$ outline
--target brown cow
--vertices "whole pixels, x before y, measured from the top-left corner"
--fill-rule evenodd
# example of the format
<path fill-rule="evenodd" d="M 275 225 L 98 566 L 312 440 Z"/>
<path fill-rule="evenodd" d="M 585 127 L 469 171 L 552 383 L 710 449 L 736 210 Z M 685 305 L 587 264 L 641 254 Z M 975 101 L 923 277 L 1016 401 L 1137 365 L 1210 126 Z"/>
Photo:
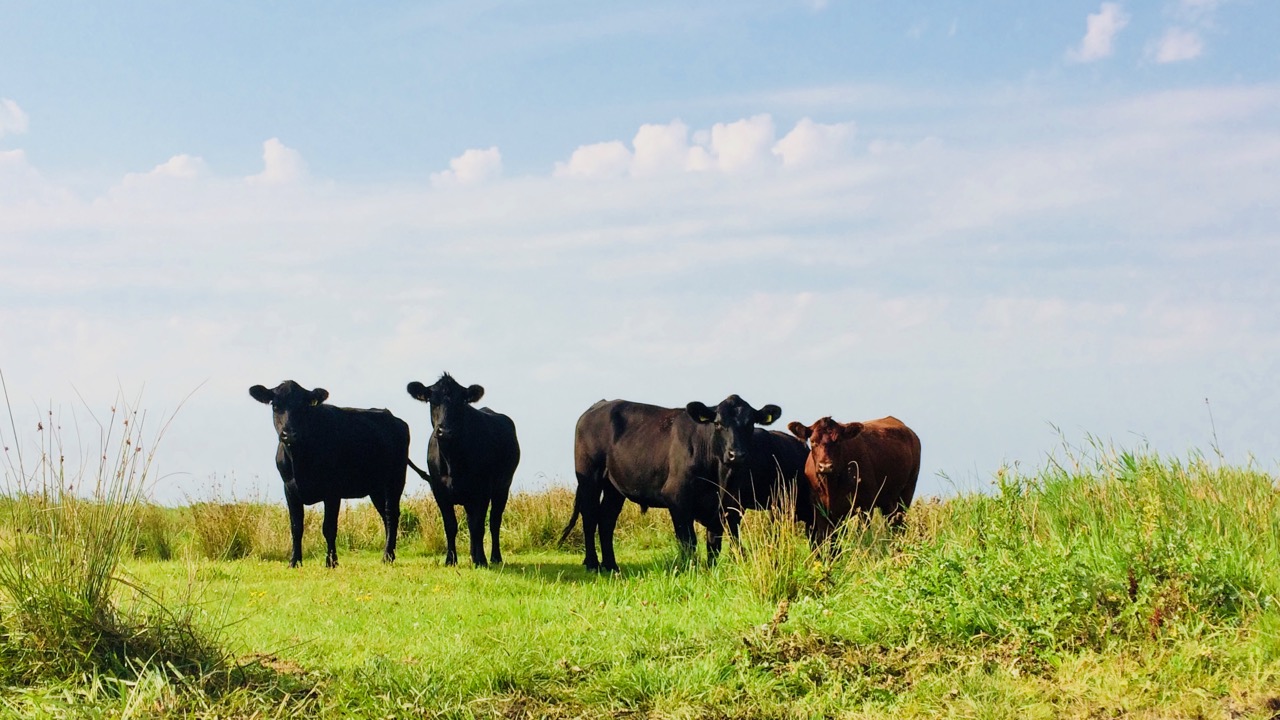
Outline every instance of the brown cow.
<path fill-rule="evenodd" d="M 839 423 L 826 416 L 808 427 L 798 422 L 789 423 L 788 428 L 793 434 L 809 443 L 810 451 L 805 467 L 805 474 L 816 510 L 814 538 L 826 539 L 842 521 L 855 512 L 868 513 L 877 508 L 894 525 L 900 524 L 913 497 L 920 469 L 921 448 L 918 435 L 895 417 L 890 417 L 864 422 Z"/>

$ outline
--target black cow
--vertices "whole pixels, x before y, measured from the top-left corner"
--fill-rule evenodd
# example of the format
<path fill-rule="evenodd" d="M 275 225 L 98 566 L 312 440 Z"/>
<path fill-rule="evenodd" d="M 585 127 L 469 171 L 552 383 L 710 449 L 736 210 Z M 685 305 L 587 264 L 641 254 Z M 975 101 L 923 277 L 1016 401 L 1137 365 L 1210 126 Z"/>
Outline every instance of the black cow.
<path fill-rule="evenodd" d="M 429 387 L 415 381 L 408 384 L 407 391 L 414 398 L 429 403 L 433 428 L 428 447 L 428 481 L 441 512 L 447 540 L 446 565 L 457 565 L 457 555 L 455 543 L 458 526 L 454 506 L 461 505 L 466 512 L 472 561 L 477 567 L 486 565 L 483 543 L 485 516 L 490 507 L 491 559 L 494 564 L 502 562 L 499 537 L 501 521 L 520 454 L 514 423 L 510 418 L 486 408 L 477 409 L 470 406 L 483 396 L 484 388 L 478 385 L 463 387 L 445 372 L 436 383 Z"/>
<path fill-rule="evenodd" d="M 336 543 L 337 523 L 342 498 L 368 497 L 383 520 L 386 540 L 383 561 L 394 562 L 401 501 L 407 466 L 424 475 L 408 457 L 410 437 L 408 425 L 385 409 L 354 409 L 323 404 L 330 394 L 324 389 L 307 390 L 290 379 L 271 389 L 256 384 L 248 390 L 253 398 L 272 407 L 273 419 L 279 442 L 275 460 L 282 479 L 290 521 L 292 544 L 290 568 L 301 564 L 304 505 L 324 502 L 323 534 L 326 542 L 326 567 L 337 567 Z"/>
<path fill-rule="evenodd" d="M 757 411 L 735 394 L 730 396 L 713 409 L 697 401 L 677 410 L 620 400 L 597 402 L 578 419 L 575 436 L 575 470 L 578 483 L 574 513 L 562 537 L 563 541 L 581 514 L 585 538 L 585 567 L 617 571 L 612 535 L 625 500 L 629 499 L 643 506 L 668 508 L 683 553 L 690 557 L 696 549 L 695 520 L 706 528 L 708 559 L 713 561 L 720 550 L 726 497 L 732 494 L 730 471 L 750 465 L 753 433 L 756 424 L 769 425 L 780 415 L 780 407 L 770 404 Z M 601 559 L 597 558 L 595 541 L 597 527 L 600 534 Z"/>
<path fill-rule="evenodd" d="M 731 535 L 737 539 L 743 510 L 767 510 L 776 502 L 795 502 L 794 517 L 811 529 L 813 525 L 813 511 L 805 475 L 805 466 L 809 452 L 805 442 L 787 433 L 756 428 L 753 434 L 749 464 L 745 468 L 735 469 L 730 485 L 735 491 L 735 496 L 727 502 L 726 515 Z M 782 495 L 784 490 L 793 492 L 793 497 L 787 498 Z"/>

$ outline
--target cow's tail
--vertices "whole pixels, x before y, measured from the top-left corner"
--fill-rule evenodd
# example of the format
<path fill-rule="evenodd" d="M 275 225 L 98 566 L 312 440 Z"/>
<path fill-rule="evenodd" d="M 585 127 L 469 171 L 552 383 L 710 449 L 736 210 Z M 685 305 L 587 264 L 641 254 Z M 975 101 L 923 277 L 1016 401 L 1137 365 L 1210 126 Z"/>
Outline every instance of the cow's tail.
<path fill-rule="evenodd" d="M 568 523 L 564 529 L 559 539 L 558 544 L 563 544 L 566 540 L 573 529 L 580 515 L 580 510 L 575 496 L 574 510 Z"/>
<path fill-rule="evenodd" d="M 425 481 L 430 481 L 430 474 L 415 465 L 411 459 L 407 458 L 406 459 L 408 466 L 412 469 Z"/>

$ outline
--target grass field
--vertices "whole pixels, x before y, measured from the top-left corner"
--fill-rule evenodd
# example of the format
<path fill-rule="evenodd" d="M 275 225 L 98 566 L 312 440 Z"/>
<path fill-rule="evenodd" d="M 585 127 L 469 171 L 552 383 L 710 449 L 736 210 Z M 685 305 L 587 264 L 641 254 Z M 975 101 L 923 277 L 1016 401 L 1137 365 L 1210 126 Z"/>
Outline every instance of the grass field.
<path fill-rule="evenodd" d="M 567 490 L 522 496 L 510 509 L 506 566 L 444 568 L 436 512 L 427 499 L 414 499 L 398 561 L 382 565 L 372 509 L 356 506 L 341 519 L 340 568 L 327 571 L 318 557 L 318 526 L 308 524 L 308 559 L 300 570 L 286 568 L 287 528 L 282 507 L 202 503 L 183 508 L 125 507 L 134 542 L 121 549 L 111 601 L 121 617 L 141 617 L 159 607 L 223 653 L 225 665 L 187 665 L 134 654 L 117 663 L 53 662 L 67 649 L 47 645 L 11 584 L 0 586 L 0 711 L 16 717 L 1030 717 L 1272 718 L 1280 711 L 1280 504 L 1274 478 L 1262 471 L 1094 448 L 1030 474 L 999 473 L 991 491 L 917 504 L 897 534 L 874 522 L 846 533 L 839 552 L 815 557 L 791 524 L 756 512 L 745 526 L 743 544 L 714 567 L 680 565 L 665 512 L 627 513 L 621 527 L 619 576 L 590 574 L 580 567 L 580 534 L 563 549 L 553 543 L 571 508 Z M 0 507 L 0 537 L 10 563 L 21 544 L 24 496 Z"/>

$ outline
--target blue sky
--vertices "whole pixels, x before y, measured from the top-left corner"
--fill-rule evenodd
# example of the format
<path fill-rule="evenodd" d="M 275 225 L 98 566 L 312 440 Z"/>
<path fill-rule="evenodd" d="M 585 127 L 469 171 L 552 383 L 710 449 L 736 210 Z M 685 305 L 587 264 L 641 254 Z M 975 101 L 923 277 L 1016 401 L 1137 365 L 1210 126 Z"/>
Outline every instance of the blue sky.
<path fill-rule="evenodd" d="M 354 4 L 348 3 L 0 3 L 0 357 L 21 438 L 51 406 L 69 427 L 124 393 L 159 418 L 191 394 L 162 442 L 157 498 L 175 501 L 234 485 L 237 492 L 279 497 L 268 411 L 247 396 L 248 385 L 292 379 L 329 390 L 334 404 L 390 408 L 412 425 L 415 457 L 424 456 L 429 417 L 403 386 L 448 372 L 488 388 L 484 403 L 515 418 L 524 450 L 517 486 L 572 483 L 572 426 L 583 408 L 605 396 L 676 406 L 737 393 L 756 405 L 781 404 L 785 420 L 867 419 L 893 413 L 918 430 L 924 446 L 923 493 L 982 486 L 1001 463 L 1039 464 L 1060 442 L 1096 437 L 1178 454 L 1211 446 L 1210 408 L 1226 456 L 1274 468 L 1280 457 L 1280 277 L 1280 5 L 1260 0 L 1168 0 L 1148 2 L 827 2 Z"/>

